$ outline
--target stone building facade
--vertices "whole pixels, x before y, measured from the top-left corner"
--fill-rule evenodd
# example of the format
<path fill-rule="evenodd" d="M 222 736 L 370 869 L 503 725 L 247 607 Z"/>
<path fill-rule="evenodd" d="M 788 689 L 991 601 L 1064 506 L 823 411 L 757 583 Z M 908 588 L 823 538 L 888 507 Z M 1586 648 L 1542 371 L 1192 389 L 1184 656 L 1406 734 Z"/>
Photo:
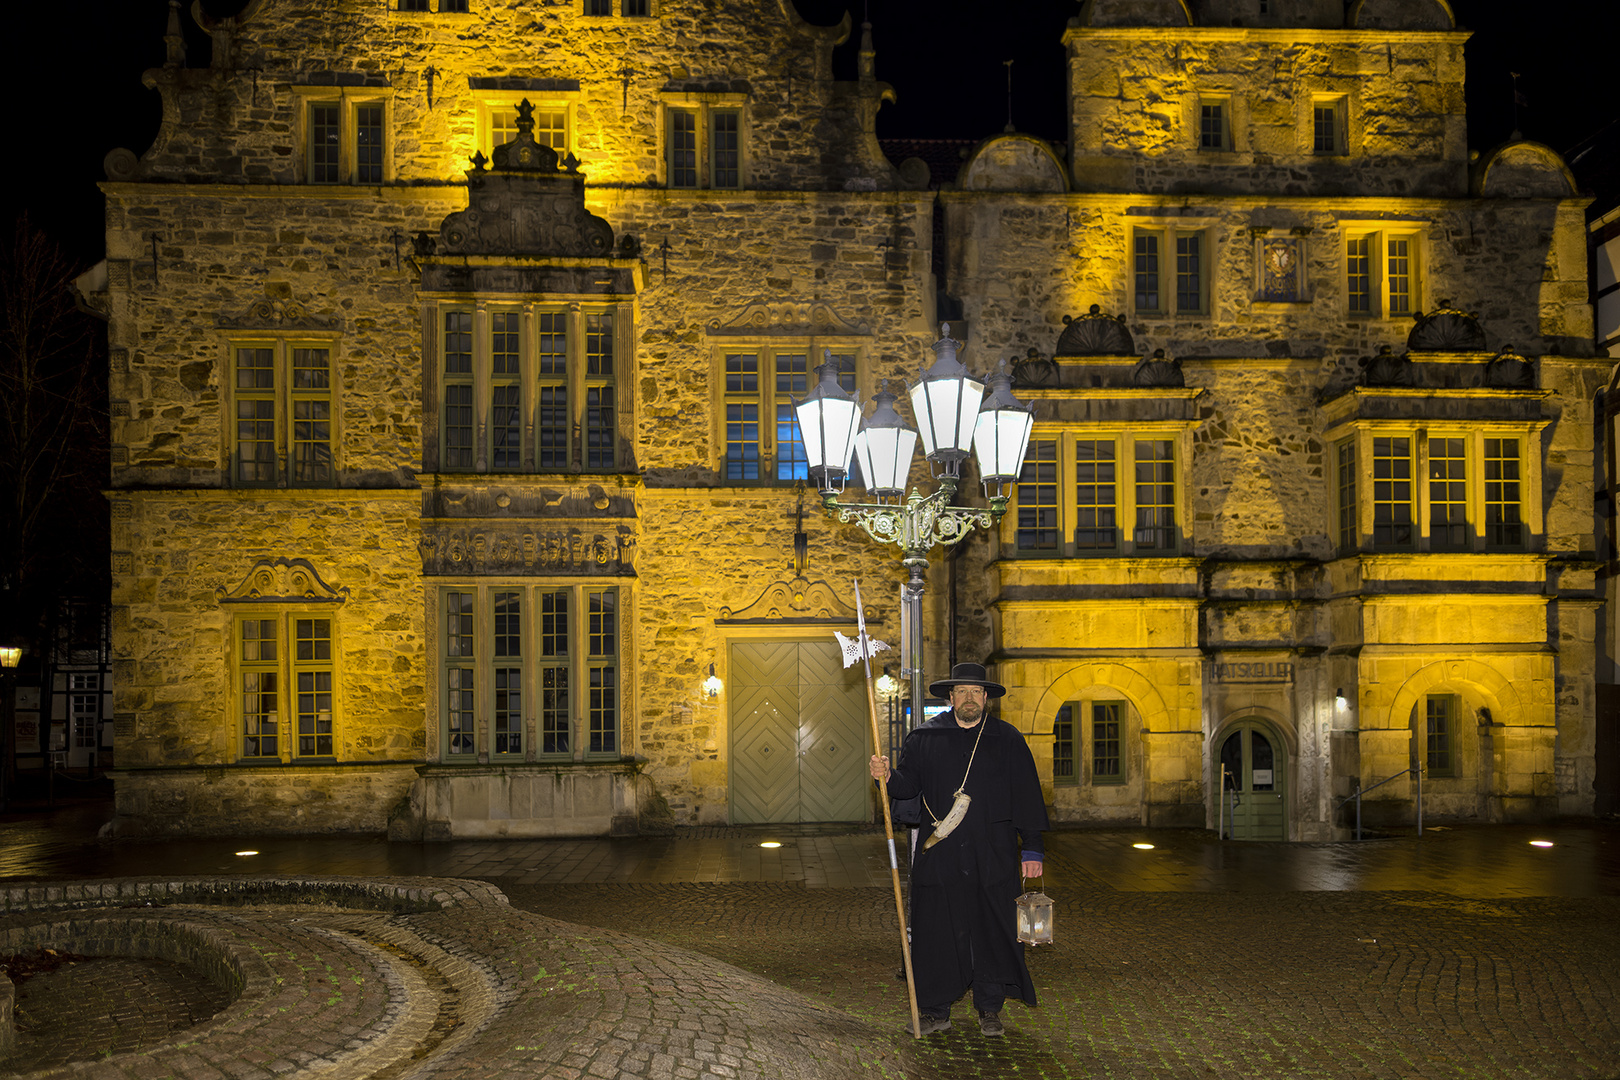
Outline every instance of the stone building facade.
<path fill-rule="evenodd" d="M 1214 826 L 1254 839 L 1343 836 L 1345 794 L 1369 787 L 1367 819 L 1406 820 L 1421 793 L 1428 814 L 1497 820 L 1591 811 L 1595 617 L 1593 406 L 1607 371 L 1592 355 L 1581 201 L 1557 156 L 1529 142 L 1471 155 L 1462 104 L 1463 33 L 1441 0 L 1271 0 L 1088 0 L 1066 33 L 1073 131 L 1064 151 L 1020 134 L 988 139 L 937 189 L 920 161 L 890 162 L 874 133 L 885 97 L 868 34 L 854 83 L 832 79 L 831 52 L 851 28 L 808 26 L 786 0 L 486 0 L 374 3 L 254 0 L 234 19 L 210 22 L 212 67 L 189 68 L 173 1 L 167 63 L 145 79 L 164 98 L 164 125 L 150 150 L 108 154 L 106 313 L 112 348 L 115 716 L 119 829 L 130 832 L 383 830 L 401 838 L 627 832 L 683 823 L 860 819 L 870 814 L 864 689 L 838 663 L 832 630 L 851 631 L 857 577 L 874 637 L 898 636 L 898 559 L 820 514 L 789 405 L 825 356 L 862 398 L 916 372 L 946 317 L 976 371 L 1009 358 L 1037 422 L 1025 475 L 1000 526 L 935 559 L 927 601 L 928 669 L 986 656 L 1009 689 L 1002 715 L 1030 736 L 1058 820 Z"/>

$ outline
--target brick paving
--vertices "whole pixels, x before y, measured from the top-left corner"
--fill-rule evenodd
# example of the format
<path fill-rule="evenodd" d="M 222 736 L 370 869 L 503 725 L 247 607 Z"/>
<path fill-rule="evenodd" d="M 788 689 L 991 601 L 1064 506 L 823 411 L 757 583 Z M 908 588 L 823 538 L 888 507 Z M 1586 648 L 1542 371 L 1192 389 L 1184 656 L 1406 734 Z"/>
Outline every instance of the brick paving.
<path fill-rule="evenodd" d="M 1041 1007 L 1008 1006 L 1006 1039 L 983 1040 L 962 1003 L 955 1028 L 917 1043 L 899 1030 L 907 1012 L 883 837 L 866 829 L 706 829 L 666 838 L 400 846 L 366 838 L 87 845 L 33 831 L 16 847 L 0 822 L 0 947 L 17 952 L 50 926 L 63 946 L 182 940 L 192 965 L 234 994 L 220 1010 L 154 989 L 150 1021 L 177 1025 L 138 1044 L 116 1043 L 104 1017 L 129 1021 L 133 988 L 85 971 L 57 999 L 81 1038 L 75 1066 L 15 1054 L 0 1070 L 101 1077 L 491 1077 L 626 1078 L 1061 1077 L 1600 1078 L 1620 1075 L 1620 828 L 1610 824 L 1455 829 L 1353 845 L 1224 844 L 1196 831 L 1130 830 L 1052 833 L 1045 890 L 1056 900 L 1058 944 L 1030 956 Z M 92 861 L 106 874 L 147 877 L 68 884 Z M 33 998 L 19 997 L 24 1017 L 51 1012 Z"/>

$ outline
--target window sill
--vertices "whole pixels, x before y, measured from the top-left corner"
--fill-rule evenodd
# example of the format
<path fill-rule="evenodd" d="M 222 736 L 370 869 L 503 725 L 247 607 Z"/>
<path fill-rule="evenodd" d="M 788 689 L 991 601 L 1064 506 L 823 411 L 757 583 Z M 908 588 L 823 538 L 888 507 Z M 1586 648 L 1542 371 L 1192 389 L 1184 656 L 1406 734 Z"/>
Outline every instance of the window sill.
<path fill-rule="evenodd" d="M 1251 314 L 1296 314 L 1303 310 L 1308 310 L 1312 303 L 1311 298 L 1301 298 L 1293 301 L 1263 300 L 1255 300 L 1251 302 Z"/>

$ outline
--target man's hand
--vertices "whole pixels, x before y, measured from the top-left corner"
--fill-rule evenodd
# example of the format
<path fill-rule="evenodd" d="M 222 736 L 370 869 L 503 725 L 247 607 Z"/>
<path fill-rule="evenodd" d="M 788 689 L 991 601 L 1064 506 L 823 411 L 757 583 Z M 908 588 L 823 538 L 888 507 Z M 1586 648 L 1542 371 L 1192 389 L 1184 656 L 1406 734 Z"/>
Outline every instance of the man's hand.
<path fill-rule="evenodd" d="M 869 767 L 872 778 L 886 782 L 890 774 L 887 756 L 873 755 L 870 760 Z"/>
<path fill-rule="evenodd" d="M 1039 860 L 1024 860 L 1022 863 L 1022 876 L 1025 878 L 1034 878 L 1042 876 L 1043 872 L 1043 862 Z"/>

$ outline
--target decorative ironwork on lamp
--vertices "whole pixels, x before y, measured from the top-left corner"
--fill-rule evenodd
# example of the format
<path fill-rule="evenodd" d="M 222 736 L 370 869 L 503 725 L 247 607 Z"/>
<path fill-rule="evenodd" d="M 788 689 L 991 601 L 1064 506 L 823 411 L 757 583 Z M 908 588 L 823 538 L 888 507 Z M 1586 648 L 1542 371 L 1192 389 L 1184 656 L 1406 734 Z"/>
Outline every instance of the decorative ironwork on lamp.
<path fill-rule="evenodd" d="M 985 399 L 985 381 L 974 377 L 957 356 L 964 343 L 952 338 L 946 322 L 933 346 L 934 360 L 908 392 L 919 430 L 911 430 L 893 406 L 898 397 L 882 386 L 872 416 L 862 423 L 859 402 L 837 386 L 837 367 L 829 355 L 817 369 L 818 385 L 795 407 L 811 477 L 816 479 L 827 512 L 841 522 L 858 524 L 872 539 L 900 547 L 911 578 L 902 588 L 902 676 L 912 677 L 912 722 L 921 719 L 923 703 L 921 604 L 930 549 L 959 543 L 975 526 L 989 529 L 1007 510 L 1007 489 L 1020 473 L 1033 422 L 1031 408 L 1013 399 L 1005 363 L 989 380 L 993 393 Z M 987 510 L 953 505 L 964 459 L 974 453 L 990 504 Z M 938 487 L 926 497 L 914 488 L 905 494 L 918 435 Z M 858 457 L 870 504 L 840 503 L 852 453 Z"/>

